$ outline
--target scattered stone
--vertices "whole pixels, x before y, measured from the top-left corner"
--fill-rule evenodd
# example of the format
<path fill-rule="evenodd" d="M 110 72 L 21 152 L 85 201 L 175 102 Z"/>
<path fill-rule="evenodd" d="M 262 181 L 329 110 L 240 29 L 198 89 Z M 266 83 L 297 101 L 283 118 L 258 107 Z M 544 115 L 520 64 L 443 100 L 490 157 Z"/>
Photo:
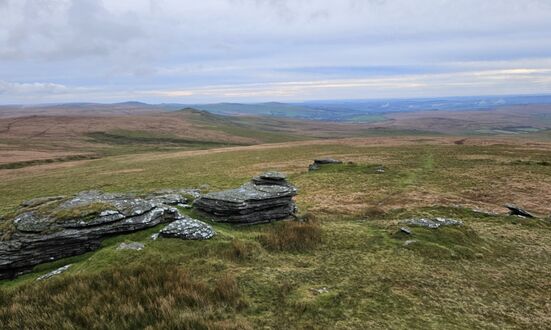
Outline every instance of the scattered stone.
<path fill-rule="evenodd" d="M 411 235 L 412 233 L 410 229 L 406 227 L 402 227 L 401 226 L 400 231 L 408 235 Z"/>
<path fill-rule="evenodd" d="M 171 223 L 159 232 L 159 236 L 166 237 L 178 238 L 188 240 L 203 240 L 208 239 L 214 236 L 215 232 L 211 226 L 205 223 L 195 219 L 186 216 L 182 216 L 181 218 Z"/>
<path fill-rule="evenodd" d="M 322 165 L 333 164 L 342 164 L 343 162 L 339 160 L 337 160 L 330 158 L 326 158 L 324 159 L 315 159 L 313 163 L 309 165 L 309 171 L 319 170 Z"/>
<path fill-rule="evenodd" d="M 330 292 L 329 291 L 327 287 L 323 287 L 321 288 L 313 288 L 311 289 L 314 294 L 317 295 L 322 294 Z"/>
<path fill-rule="evenodd" d="M 158 239 L 159 235 L 159 233 L 155 233 L 151 235 L 150 238 L 150 239 L 154 241 Z"/>
<path fill-rule="evenodd" d="M 430 219 L 423 218 L 409 219 L 402 222 L 412 226 L 419 226 L 434 229 L 438 228 L 442 226 L 459 226 L 463 225 L 463 222 L 458 220 L 444 218 L 436 217 L 438 218 Z"/>
<path fill-rule="evenodd" d="M 46 274 L 39 276 L 36 280 L 36 281 L 40 281 L 51 278 L 52 277 L 60 274 L 68 270 L 72 265 L 73 264 L 69 264 L 64 266 L 50 272 Z"/>
<path fill-rule="evenodd" d="M 375 169 L 375 172 L 378 173 L 385 173 L 385 169 L 383 167 L 379 167 Z"/>
<path fill-rule="evenodd" d="M 417 242 L 417 240 L 406 240 L 403 244 L 404 246 L 408 246 L 413 244 Z"/>
<path fill-rule="evenodd" d="M 297 193 L 297 189 L 286 181 L 283 174 L 273 172 L 269 172 L 254 178 L 251 182 L 245 184 L 238 188 L 217 192 L 209 193 L 196 200 L 193 205 L 200 211 L 213 217 L 215 221 L 234 223 L 247 224 L 263 223 L 286 218 L 292 215 L 295 210 L 295 204 L 292 199 Z"/>
<path fill-rule="evenodd" d="M 191 205 L 187 204 L 183 204 L 179 203 L 181 204 L 177 204 L 177 206 L 185 209 L 191 209 L 192 207 Z"/>
<path fill-rule="evenodd" d="M 23 207 L 31 208 L 48 203 L 61 200 L 65 198 L 65 196 L 50 196 L 48 197 L 42 197 L 36 198 L 22 202 L 20 205 Z"/>
<path fill-rule="evenodd" d="M 519 207 L 513 204 L 507 204 L 504 206 L 510 210 L 510 215 L 514 215 L 529 218 L 535 218 L 535 216 L 534 215 Z"/>
<path fill-rule="evenodd" d="M 142 243 L 136 242 L 126 243 L 122 242 L 124 243 L 120 243 L 119 246 L 115 249 L 120 250 L 134 250 L 139 251 L 144 249 L 145 245 Z"/>
<path fill-rule="evenodd" d="M 58 200 L 40 211 L 27 207 L 22 209 L 14 219 L 5 219 L 13 222 L 15 230 L 10 237 L 0 241 L 0 279 L 12 278 L 29 271 L 38 264 L 85 253 L 99 248 L 101 241 L 104 237 L 116 234 L 127 233 L 152 227 L 162 223 L 168 223 L 180 218 L 178 210 L 165 204 L 169 200 L 175 200 L 172 198 L 156 196 L 150 199 L 139 198 L 132 195 L 115 194 L 96 191 L 88 191 L 64 200 Z M 26 205 L 37 205 L 34 203 L 26 203 Z"/>

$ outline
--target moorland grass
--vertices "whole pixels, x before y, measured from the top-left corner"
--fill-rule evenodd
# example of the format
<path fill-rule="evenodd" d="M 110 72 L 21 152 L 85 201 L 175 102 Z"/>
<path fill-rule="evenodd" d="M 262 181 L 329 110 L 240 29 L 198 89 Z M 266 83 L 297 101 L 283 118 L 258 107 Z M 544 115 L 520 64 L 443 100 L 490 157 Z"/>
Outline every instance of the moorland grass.
<path fill-rule="evenodd" d="M 153 242 L 148 237 L 160 227 L 104 240 L 100 249 L 92 253 L 38 266 L 33 273 L 0 283 L 2 323 L 9 329 L 24 325 L 47 328 L 52 324 L 46 314 L 66 328 L 77 327 L 89 322 L 103 328 L 129 329 L 133 327 L 262 328 L 333 328 L 504 329 L 545 329 L 551 321 L 548 298 L 551 294 L 549 283 L 551 224 L 544 219 L 550 210 L 546 198 L 551 182 L 550 167 L 536 164 L 549 158 L 549 151 L 541 148 L 527 149 L 512 145 L 437 144 L 429 141 L 407 146 L 385 146 L 340 143 L 321 145 L 306 145 L 183 156 L 163 154 L 111 157 L 71 167 L 35 172 L 11 172 L 0 187 L 1 212 L 13 211 L 21 200 L 48 195 L 68 194 L 89 189 L 144 192 L 162 188 L 196 187 L 207 183 L 210 190 L 236 187 L 263 170 L 280 170 L 290 174 L 289 180 L 299 188 L 298 205 L 302 212 L 312 214 L 312 222 L 284 222 L 245 227 L 214 223 L 200 214 L 187 212 L 213 225 L 218 235 L 207 241 L 187 241 L 161 238 Z M 433 230 L 413 227 L 411 237 L 398 233 L 401 219 L 438 216 L 463 220 L 465 226 Z M 472 211 L 474 206 L 498 211 L 504 201 L 515 201 L 542 215 L 542 219 L 522 219 L 501 214 L 493 215 Z M 313 158 L 329 156 L 356 163 L 308 172 L 307 167 Z M 66 273 L 45 282 L 35 282 L 36 277 L 67 263 L 74 264 Z M 119 242 L 144 242 L 143 251 L 118 251 Z M 370 171 L 382 163 L 386 173 Z M 146 269 L 144 277 L 137 274 L 136 269 Z M 414 239 L 418 242 L 405 246 L 404 241 Z M 77 287 L 89 292 L 78 293 Z M 100 318 L 105 312 L 109 320 Z"/>

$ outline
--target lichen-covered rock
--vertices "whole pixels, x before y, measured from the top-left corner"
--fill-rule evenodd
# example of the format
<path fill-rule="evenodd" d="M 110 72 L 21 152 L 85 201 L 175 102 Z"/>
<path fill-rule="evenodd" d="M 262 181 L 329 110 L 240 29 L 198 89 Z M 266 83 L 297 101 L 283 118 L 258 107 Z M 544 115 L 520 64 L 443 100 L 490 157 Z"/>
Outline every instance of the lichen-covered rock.
<path fill-rule="evenodd" d="M 283 174 L 273 172 L 269 172 L 256 177 L 250 182 L 245 184 L 238 188 L 217 192 L 209 193 L 196 200 L 193 205 L 199 210 L 211 216 L 217 221 L 223 222 L 252 224 L 272 221 L 289 217 L 295 210 L 295 204 L 292 198 L 297 194 L 297 190 L 294 186 L 287 182 Z"/>
<path fill-rule="evenodd" d="M 195 219 L 186 216 L 182 216 L 181 218 L 171 223 L 164 228 L 159 232 L 159 236 L 164 237 L 170 237 L 183 239 L 190 240 L 203 240 L 208 239 L 214 236 L 215 232 L 211 226 L 205 223 Z"/>
<path fill-rule="evenodd" d="M 140 198 L 136 196 L 89 191 L 80 193 L 75 196 L 61 200 L 57 199 L 42 205 L 34 203 L 26 203 L 32 207 L 23 207 L 15 218 L 2 220 L 12 222 L 15 231 L 8 235 L 0 235 L 0 237 L 9 237 L 0 241 L 0 279 L 11 278 L 28 271 L 37 264 L 84 253 L 98 248 L 102 238 L 111 235 L 131 232 L 155 226 L 161 223 L 168 223 L 180 218 L 178 210 L 165 203 L 179 202 L 185 199 L 175 196 L 155 196 L 150 199 Z"/>
<path fill-rule="evenodd" d="M 68 264 L 43 275 L 38 277 L 36 280 L 39 281 L 45 280 L 58 275 L 68 270 L 72 265 L 73 264 Z"/>
<path fill-rule="evenodd" d="M 431 219 L 421 218 L 411 219 L 403 221 L 403 223 L 413 226 L 417 226 L 429 228 L 434 229 L 438 228 L 442 226 L 459 226 L 463 225 L 463 222 L 458 220 L 436 217 L 438 218 Z"/>

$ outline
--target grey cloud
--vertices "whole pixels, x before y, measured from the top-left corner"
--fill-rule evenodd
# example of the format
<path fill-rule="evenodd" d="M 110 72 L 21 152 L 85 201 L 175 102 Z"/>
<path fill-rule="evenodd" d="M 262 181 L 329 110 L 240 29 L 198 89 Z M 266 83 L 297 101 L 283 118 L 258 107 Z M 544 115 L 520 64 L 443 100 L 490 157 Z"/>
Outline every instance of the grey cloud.
<path fill-rule="evenodd" d="M 338 77 L 344 79 L 370 78 L 375 75 L 401 76 L 405 79 L 412 74 L 455 73 L 464 70 L 527 68 L 548 68 L 551 55 L 551 2 L 542 0 L 499 0 L 491 1 L 469 0 L 338 0 L 186 0 L 0 0 L 0 79 L 15 84 L 52 83 L 66 86 L 77 95 L 84 88 L 94 90 L 94 98 L 123 97 L 125 91 L 194 88 L 231 84 L 238 86 L 251 83 L 272 84 Z M 7 102 L 16 89 L 4 87 L 0 103 Z M 403 92 L 386 85 L 389 93 L 398 96 Z M 327 91 L 319 92 L 320 97 L 331 97 L 332 89 L 328 87 Z M 500 90 L 501 86 L 488 84 L 488 93 Z M 534 81 L 534 91 L 541 90 L 543 85 Z M 28 88 L 29 96 L 39 91 Z M 447 87 L 451 93 L 458 90 Z M 476 68 L 469 67 L 476 62 Z"/>

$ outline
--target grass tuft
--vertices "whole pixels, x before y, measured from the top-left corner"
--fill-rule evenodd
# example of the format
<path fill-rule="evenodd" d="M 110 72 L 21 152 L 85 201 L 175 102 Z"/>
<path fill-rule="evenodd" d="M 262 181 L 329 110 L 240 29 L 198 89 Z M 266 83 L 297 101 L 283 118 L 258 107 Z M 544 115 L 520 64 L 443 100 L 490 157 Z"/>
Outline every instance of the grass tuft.
<path fill-rule="evenodd" d="M 269 250 L 280 251 L 307 251 L 315 248 L 322 242 L 321 235 L 322 232 L 319 223 L 314 221 L 304 222 L 289 221 L 274 224 L 262 235 L 258 237 L 262 245 Z"/>
<path fill-rule="evenodd" d="M 64 276 L 39 283 L 32 283 L 4 293 L 0 297 L 0 323 L 5 329 L 28 328 L 59 328 L 61 324 L 66 328 L 98 328 L 135 329 L 139 328 L 164 329 L 221 329 L 246 328 L 247 324 L 238 321 L 244 327 L 238 327 L 224 322 L 236 309 L 243 306 L 239 287 L 235 278 L 228 274 L 214 281 L 214 286 L 193 277 L 189 273 L 174 265 L 149 264 L 137 267 L 116 269 L 93 274 Z"/>

